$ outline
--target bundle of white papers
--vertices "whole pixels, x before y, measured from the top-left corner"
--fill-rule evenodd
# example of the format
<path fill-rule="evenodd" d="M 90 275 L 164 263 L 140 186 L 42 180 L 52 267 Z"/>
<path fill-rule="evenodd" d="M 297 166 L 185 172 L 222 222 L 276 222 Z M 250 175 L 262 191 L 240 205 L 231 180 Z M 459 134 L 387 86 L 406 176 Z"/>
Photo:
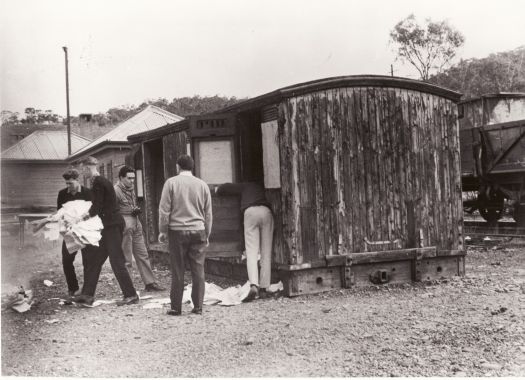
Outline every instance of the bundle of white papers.
<path fill-rule="evenodd" d="M 101 219 L 97 216 L 84 220 L 83 219 L 91 207 L 92 202 L 81 200 L 68 201 L 53 215 L 49 217 L 43 231 L 44 237 L 49 240 L 58 240 L 60 236 L 63 236 L 68 252 L 73 253 L 83 248 L 88 244 L 98 246 L 101 238 L 101 233 L 103 226 Z"/>

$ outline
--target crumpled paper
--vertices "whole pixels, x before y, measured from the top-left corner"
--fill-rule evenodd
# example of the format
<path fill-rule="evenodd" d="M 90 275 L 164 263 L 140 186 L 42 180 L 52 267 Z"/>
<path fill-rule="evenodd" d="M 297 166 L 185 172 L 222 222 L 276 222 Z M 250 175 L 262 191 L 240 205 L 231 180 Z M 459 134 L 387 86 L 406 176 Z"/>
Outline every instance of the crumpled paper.
<path fill-rule="evenodd" d="M 21 285 L 19 290 L 16 294 L 12 296 L 9 302 L 8 307 L 9 307 L 18 312 L 21 313 L 27 312 L 30 309 L 33 302 L 33 295 L 32 290 L 25 290 Z"/>
<path fill-rule="evenodd" d="M 97 216 L 84 220 L 83 219 L 91 207 L 92 202 L 81 200 L 68 201 L 53 215 L 47 218 L 33 222 L 35 234 L 43 229 L 44 238 L 50 240 L 58 240 L 60 236 L 63 236 L 66 247 L 69 253 L 73 253 L 83 248 L 88 244 L 98 246 L 101 238 L 101 233 L 103 226 L 101 219 Z"/>
<path fill-rule="evenodd" d="M 248 280 L 243 286 L 238 285 L 224 289 L 219 286 L 212 283 L 205 283 L 205 291 L 203 303 L 205 305 L 236 306 L 235 305 L 240 305 L 247 296 L 250 290 L 250 284 Z M 185 288 L 182 301 L 183 304 L 188 304 L 193 308 L 193 303 L 191 299 L 192 284 L 188 284 Z M 164 299 L 157 299 L 143 306 L 145 308 L 160 308 L 162 305 L 171 303 L 169 298 Z M 283 289 L 283 285 L 281 281 L 280 283 L 270 285 L 267 291 L 273 293 Z"/>

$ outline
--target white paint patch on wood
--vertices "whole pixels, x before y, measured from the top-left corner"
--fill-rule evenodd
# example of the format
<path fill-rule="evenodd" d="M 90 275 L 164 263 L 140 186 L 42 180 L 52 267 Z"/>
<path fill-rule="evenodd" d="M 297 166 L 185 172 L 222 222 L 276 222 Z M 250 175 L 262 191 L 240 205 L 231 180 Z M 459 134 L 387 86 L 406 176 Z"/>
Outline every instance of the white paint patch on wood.
<path fill-rule="evenodd" d="M 265 189 L 276 189 L 281 187 L 280 176 L 280 159 L 279 152 L 278 129 L 278 125 L 277 120 L 273 120 L 261 124 L 262 136 L 263 160 Z"/>

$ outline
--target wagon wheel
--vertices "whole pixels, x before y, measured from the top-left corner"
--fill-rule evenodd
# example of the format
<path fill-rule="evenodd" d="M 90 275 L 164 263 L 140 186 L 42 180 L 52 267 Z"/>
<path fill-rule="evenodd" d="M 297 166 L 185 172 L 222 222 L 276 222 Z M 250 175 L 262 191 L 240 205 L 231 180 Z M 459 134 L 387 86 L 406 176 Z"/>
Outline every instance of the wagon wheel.
<path fill-rule="evenodd" d="M 504 197 L 499 191 L 495 191 L 491 189 L 487 192 L 483 191 L 478 194 L 478 205 L 480 214 L 487 222 L 492 223 L 496 222 L 502 217 L 504 209 Z"/>

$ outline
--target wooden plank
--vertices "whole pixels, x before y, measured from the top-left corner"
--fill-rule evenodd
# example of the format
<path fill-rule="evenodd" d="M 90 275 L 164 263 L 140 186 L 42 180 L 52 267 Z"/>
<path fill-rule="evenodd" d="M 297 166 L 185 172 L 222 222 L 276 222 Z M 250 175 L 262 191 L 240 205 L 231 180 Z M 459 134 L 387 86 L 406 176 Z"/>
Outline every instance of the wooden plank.
<path fill-rule="evenodd" d="M 388 132 L 388 105 L 386 102 L 386 89 L 377 89 L 376 94 L 377 123 L 378 139 L 378 158 L 379 180 L 382 191 L 380 194 L 380 208 L 381 230 L 381 240 L 392 241 L 391 227 L 392 221 L 390 209 L 391 210 L 393 203 L 393 199 L 391 198 L 392 190 L 390 185 L 389 174 L 391 171 L 391 156 L 389 148 Z M 395 247 L 388 247 L 392 249 Z"/>
<path fill-rule="evenodd" d="M 339 177 L 340 137 L 338 131 L 338 106 L 337 99 L 334 95 L 334 91 L 338 91 L 338 89 L 333 90 L 328 90 L 325 92 L 326 104 L 326 129 L 325 154 L 327 166 L 326 168 L 327 176 L 326 190 L 329 195 L 328 203 L 324 205 L 330 222 L 325 228 L 329 243 L 327 251 L 327 255 L 333 255 L 338 253 L 339 241 L 339 194 L 341 186 L 339 182 Z"/>
<path fill-rule="evenodd" d="M 266 189 L 266 197 L 271 204 L 272 209 L 274 218 L 274 233 L 272 255 L 272 263 L 280 264 L 287 263 L 288 256 L 284 248 L 283 225 L 283 218 L 281 202 L 281 193 L 280 189 Z"/>
<path fill-rule="evenodd" d="M 450 248 L 456 248 L 460 250 L 464 250 L 463 241 L 463 218 L 462 195 L 461 182 L 460 151 L 459 126 L 458 119 L 458 110 L 457 105 L 449 101 L 448 106 L 450 110 L 450 123 L 453 151 L 452 159 L 453 167 L 453 185 L 455 194 L 454 217 L 454 224 L 455 232 L 453 246 Z"/>
<path fill-rule="evenodd" d="M 349 132 L 348 132 L 350 144 L 349 145 L 351 157 L 351 161 L 350 172 L 352 177 L 348 179 L 352 194 L 349 206 L 352 216 L 352 226 L 353 236 L 352 251 L 364 251 L 364 235 L 363 233 L 365 209 L 364 194 L 364 169 L 363 158 L 361 153 L 362 149 L 362 132 L 358 123 L 358 115 L 359 93 L 354 88 L 347 91 L 350 98 L 348 99 L 349 119 Z"/>
<path fill-rule="evenodd" d="M 294 125 L 296 129 L 297 159 L 297 210 L 298 214 L 297 217 L 301 228 L 298 232 L 297 240 L 299 244 L 297 249 L 301 256 L 301 262 L 309 262 L 311 259 L 311 255 L 315 255 L 312 245 L 313 240 L 311 235 L 312 227 L 316 227 L 312 223 L 308 223 L 309 218 L 311 218 L 309 193 L 308 189 L 308 185 L 311 179 L 311 171 L 308 167 L 307 161 L 310 153 L 308 147 L 308 132 L 309 128 L 308 117 L 310 111 L 307 96 L 303 96 L 296 99 L 296 116 Z"/>
<path fill-rule="evenodd" d="M 319 147 L 321 160 L 320 181 L 321 191 L 323 195 L 320 210 L 323 216 L 323 222 L 320 226 L 320 231 L 323 237 L 324 242 L 322 251 L 320 252 L 322 257 L 329 255 L 333 250 L 330 229 L 332 222 L 331 207 L 332 201 L 331 174 L 333 170 L 330 154 L 331 149 L 330 140 L 330 128 L 328 125 L 328 100 L 325 92 L 318 92 L 319 115 L 320 143 Z"/>
<path fill-rule="evenodd" d="M 415 258 L 418 256 L 423 257 L 432 257 L 436 255 L 436 247 L 427 247 L 423 248 L 405 249 L 385 251 L 368 252 L 354 253 L 351 255 L 353 264 L 360 264 L 377 262 L 401 260 Z"/>
<path fill-rule="evenodd" d="M 352 99 L 348 89 L 342 89 L 339 94 L 340 99 L 341 119 L 341 164 L 340 173 L 341 177 L 340 182 L 340 199 L 343 214 L 340 213 L 340 217 L 342 241 L 342 245 L 338 251 L 353 251 L 355 235 L 354 232 L 354 210 L 358 208 L 358 204 L 355 200 L 356 191 L 354 188 L 355 179 L 357 176 L 355 169 L 354 137 L 351 131 L 352 126 L 353 110 Z"/>
<path fill-rule="evenodd" d="M 438 131 L 440 127 L 439 119 L 436 118 L 439 105 L 439 98 L 432 96 L 428 96 L 429 101 L 428 109 L 429 129 L 428 133 L 429 145 L 427 161 L 428 161 L 427 175 L 429 198 L 429 234 L 430 244 L 434 245 L 438 245 L 439 225 L 439 220 L 440 214 L 437 205 L 438 200 L 437 193 L 438 186 L 437 177 L 437 169 L 439 153 L 436 150 Z"/>
<path fill-rule="evenodd" d="M 449 277 L 455 276 L 463 274 L 464 256 L 449 256 L 447 257 L 441 257 L 429 258 L 422 260 L 421 265 L 421 279 L 424 281 L 430 281 L 439 279 Z"/>
<path fill-rule="evenodd" d="M 389 240 L 400 239 L 402 242 L 402 235 L 400 229 L 400 191 L 398 183 L 399 167 L 398 168 L 399 161 L 397 147 L 398 147 L 396 131 L 395 110 L 395 91 L 392 89 L 385 89 L 386 117 L 386 123 L 388 144 L 388 148 L 390 153 L 387 177 L 388 187 L 390 194 L 390 202 L 389 213 L 390 223 Z"/>
<path fill-rule="evenodd" d="M 296 248 L 296 241 L 297 237 L 295 205 L 294 190 L 294 175 L 296 175 L 293 162 L 296 158 L 292 148 L 292 129 L 295 122 L 294 117 L 295 110 L 291 98 L 281 103 L 279 107 L 279 112 L 280 136 L 281 140 L 280 149 L 281 156 L 287 164 L 282 166 L 281 182 L 282 186 L 281 196 L 283 215 L 283 233 L 285 244 L 285 250 L 288 255 L 287 261 L 291 264 L 297 264 L 300 260 L 299 254 Z"/>
<path fill-rule="evenodd" d="M 280 277 L 282 278 L 284 289 L 284 294 L 289 297 L 307 294 L 311 294 L 341 288 L 341 281 L 340 270 L 337 268 L 320 268 L 316 269 L 309 269 L 301 271 L 289 272 L 281 272 Z"/>
<path fill-rule="evenodd" d="M 410 239 L 408 238 L 413 231 L 409 231 L 407 227 L 408 215 L 407 205 L 412 203 L 412 210 L 414 202 L 413 198 L 414 192 L 409 180 L 411 173 L 411 164 L 412 159 L 410 149 L 411 145 L 410 140 L 410 124 L 408 110 L 408 102 L 406 90 L 402 90 L 396 89 L 397 97 L 399 102 L 398 106 L 399 124 L 399 133 L 400 143 L 399 147 L 401 160 L 400 163 L 401 174 L 400 172 L 401 188 L 403 195 L 401 205 L 401 217 L 403 229 L 404 241 L 408 243 Z M 407 245 L 407 247 L 412 248 L 411 246 Z"/>
<path fill-rule="evenodd" d="M 381 235 L 382 226 L 381 225 L 381 204 L 380 195 L 383 190 L 381 187 L 379 171 L 379 149 L 378 144 L 379 134 L 377 128 L 377 110 L 375 100 L 375 88 L 367 88 L 366 93 L 366 97 L 368 113 L 367 117 L 368 121 L 368 129 L 370 142 L 368 156 L 370 160 L 370 182 L 368 185 L 370 197 L 370 214 L 372 218 L 371 226 L 372 228 L 367 237 L 371 241 L 380 241 L 384 240 Z"/>
<path fill-rule="evenodd" d="M 420 119 L 421 111 L 420 94 L 413 91 L 408 91 L 409 101 L 409 109 L 412 143 L 412 153 L 413 161 L 411 162 L 412 166 L 412 171 L 410 179 L 413 185 L 414 193 L 416 197 L 414 205 L 415 205 L 415 221 L 416 231 L 422 231 L 423 237 L 425 239 L 425 222 L 427 215 L 424 200 L 424 194 L 421 182 L 423 181 L 422 176 L 424 172 L 422 165 L 422 161 L 421 152 L 422 150 L 420 138 L 421 132 L 420 134 L 421 123 Z M 415 235 L 419 238 L 419 234 Z M 426 245 L 424 241 L 422 245 Z"/>
<path fill-rule="evenodd" d="M 406 242 L 406 222 L 403 217 L 405 197 L 404 174 L 404 167 L 403 163 L 404 151 L 402 148 L 402 136 L 401 132 L 403 128 L 401 98 L 398 90 L 394 89 L 389 89 L 390 105 L 390 117 L 392 133 L 392 145 L 394 166 L 393 173 L 395 212 L 394 210 L 395 224 L 395 236 L 402 241 L 401 247 L 407 247 Z"/>

